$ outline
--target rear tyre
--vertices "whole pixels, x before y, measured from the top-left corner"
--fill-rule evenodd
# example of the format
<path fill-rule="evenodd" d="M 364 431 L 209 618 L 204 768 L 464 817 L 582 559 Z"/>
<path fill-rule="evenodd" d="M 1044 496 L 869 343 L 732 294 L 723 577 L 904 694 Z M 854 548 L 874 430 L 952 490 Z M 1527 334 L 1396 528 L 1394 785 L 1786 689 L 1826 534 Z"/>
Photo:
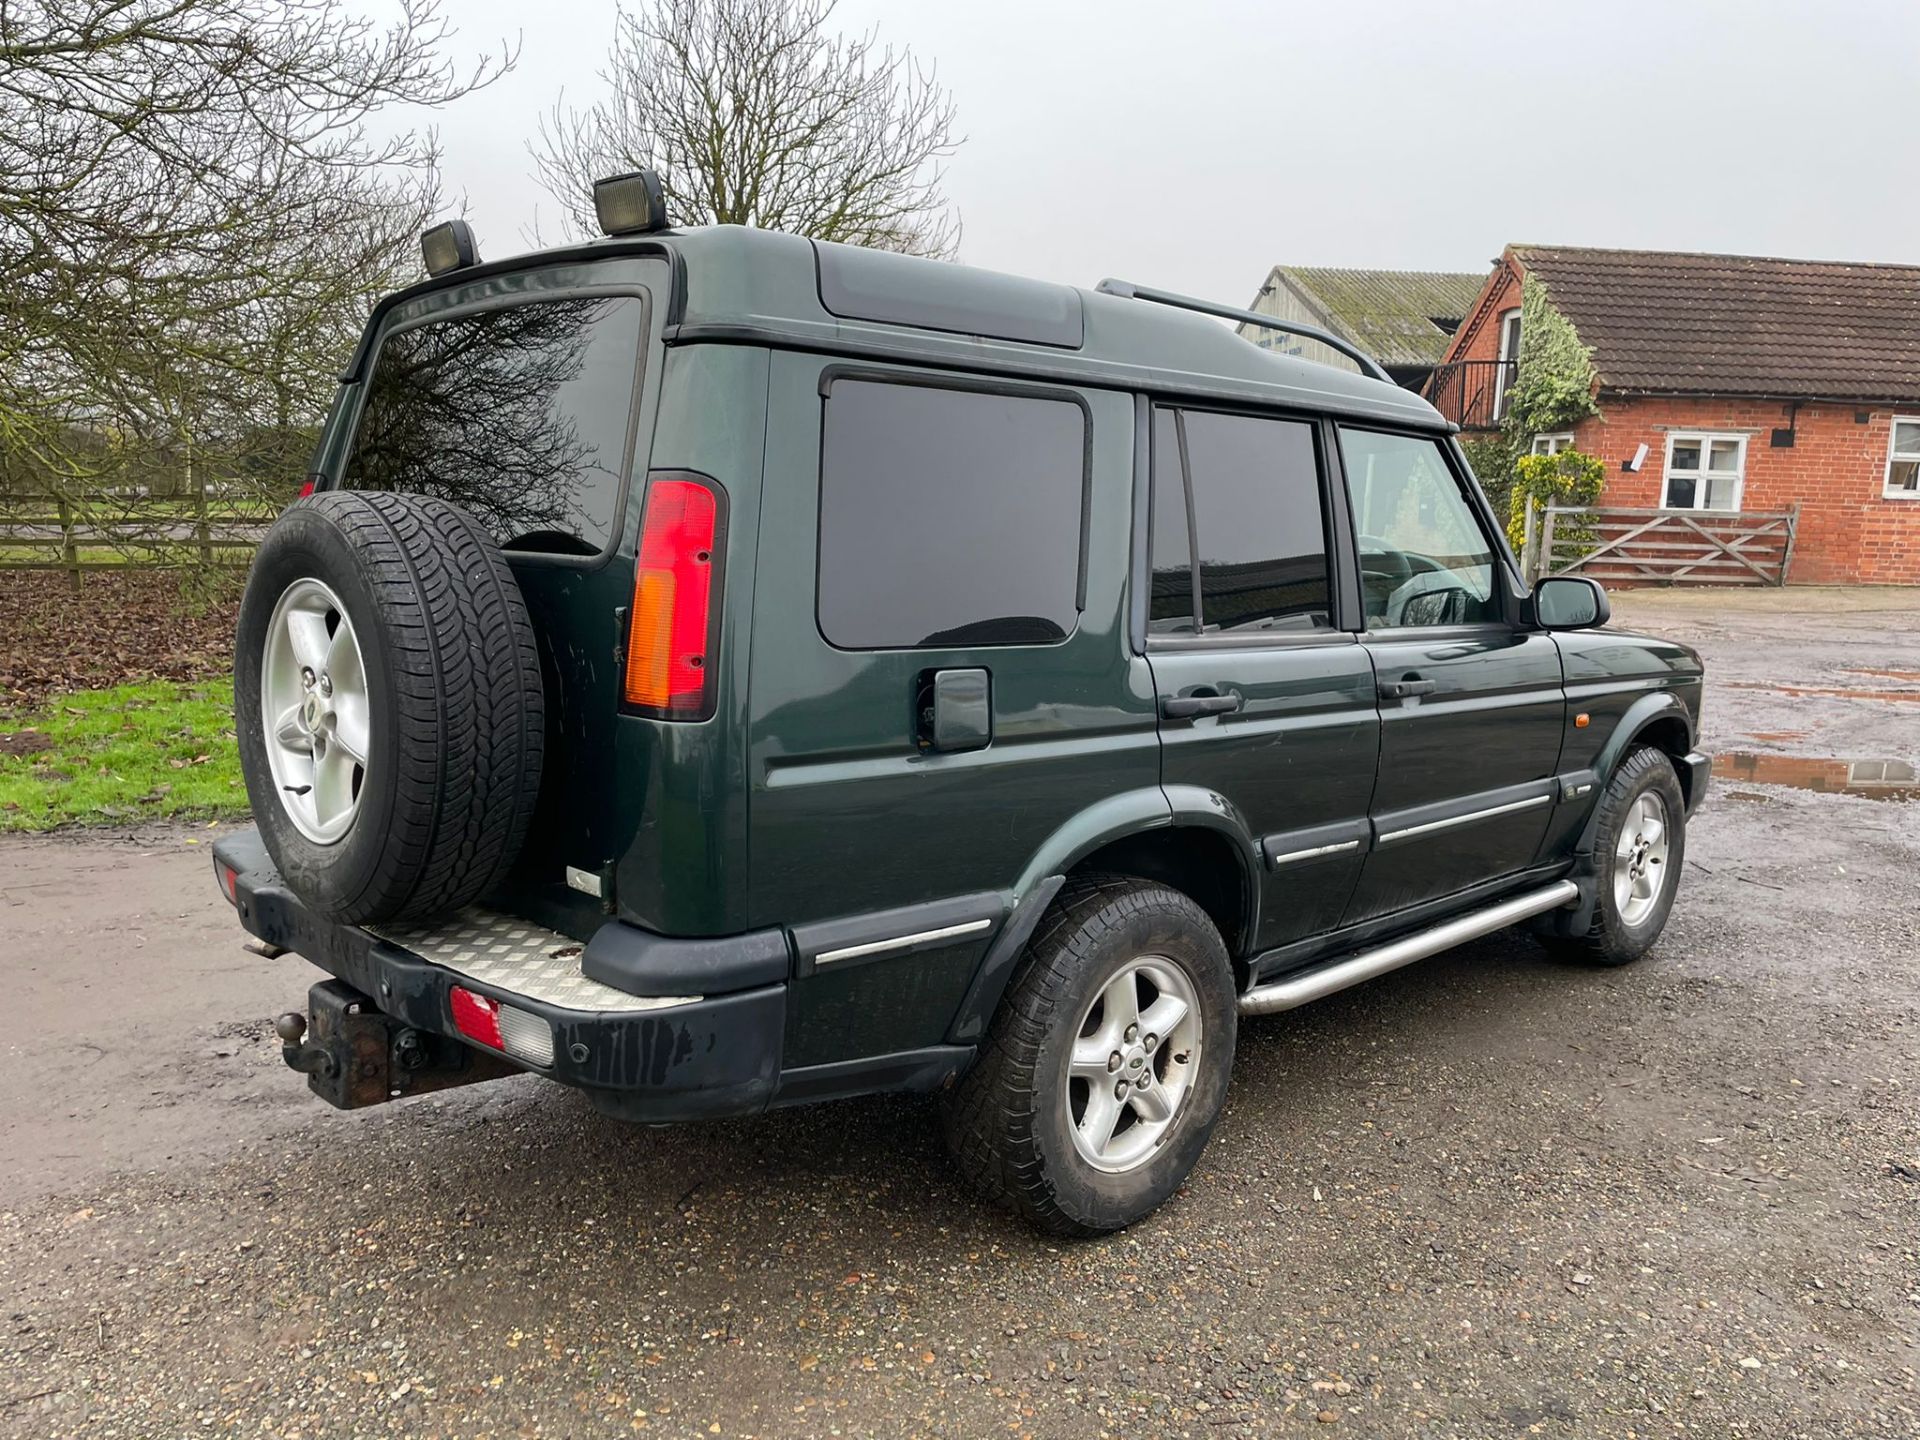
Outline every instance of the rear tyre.
<path fill-rule="evenodd" d="M 989 1029 L 979 1060 L 945 1100 L 947 1144 L 970 1182 L 1048 1235 L 1086 1237 L 1119 1230 L 1150 1214 L 1184 1183 L 1218 1120 L 1232 1066 L 1238 1005 L 1229 957 L 1217 929 L 1190 898 L 1162 885 L 1128 878 L 1098 877 L 1068 883 L 1043 922 Z"/>
<path fill-rule="evenodd" d="M 1600 801 L 1594 846 L 1597 895 L 1587 933 L 1571 937 L 1547 937 L 1552 948 L 1591 963 L 1617 967 L 1641 958 L 1660 937 L 1671 911 L 1685 859 L 1685 800 L 1673 765 L 1667 754 L 1650 746 L 1632 750 L 1616 769 Z"/>
<path fill-rule="evenodd" d="M 257 552 L 240 612 L 236 642 L 235 715 L 243 773 L 263 841 L 294 893 L 327 918 L 346 923 L 425 918 L 471 903 L 502 880 L 523 843 L 541 781 L 545 723 L 538 650 L 524 600 L 499 550 L 471 516 L 442 500 L 411 495 L 336 490 L 302 500 L 280 516 Z"/>

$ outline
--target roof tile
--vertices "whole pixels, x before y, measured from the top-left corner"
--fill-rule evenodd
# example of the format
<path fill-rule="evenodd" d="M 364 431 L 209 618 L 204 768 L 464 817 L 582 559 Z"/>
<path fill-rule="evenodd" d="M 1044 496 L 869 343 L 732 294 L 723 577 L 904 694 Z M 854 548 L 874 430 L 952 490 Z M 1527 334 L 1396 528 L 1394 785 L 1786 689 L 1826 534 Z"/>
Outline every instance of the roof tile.
<path fill-rule="evenodd" d="M 1329 328 L 1388 366 L 1432 366 L 1442 359 L 1451 341 L 1451 330 L 1434 323 L 1441 317 L 1455 324 L 1470 313 L 1486 277 L 1479 274 L 1377 270 L 1324 267 L 1279 266 L 1275 269 L 1327 317 Z"/>
<path fill-rule="evenodd" d="M 1724 394 L 1776 398 L 1896 401 L 1920 400 L 1920 266 L 1804 261 L 1755 257 L 1514 245 L 1513 253 L 1590 346 L 1603 388 L 1619 392 Z"/>

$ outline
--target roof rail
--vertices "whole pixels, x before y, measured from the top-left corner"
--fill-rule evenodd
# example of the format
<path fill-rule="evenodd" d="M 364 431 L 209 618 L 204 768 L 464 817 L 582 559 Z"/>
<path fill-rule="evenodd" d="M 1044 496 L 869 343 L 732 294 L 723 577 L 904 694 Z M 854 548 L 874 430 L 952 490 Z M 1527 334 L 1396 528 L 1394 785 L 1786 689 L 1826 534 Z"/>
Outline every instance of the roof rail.
<path fill-rule="evenodd" d="M 1197 298 L 1109 278 L 1095 286 L 1098 293 L 1141 300 L 1289 333 L 1318 342 L 1355 361 L 1364 375 L 1392 384 L 1392 378 L 1373 358 L 1351 343 L 1323 329 Z"/>

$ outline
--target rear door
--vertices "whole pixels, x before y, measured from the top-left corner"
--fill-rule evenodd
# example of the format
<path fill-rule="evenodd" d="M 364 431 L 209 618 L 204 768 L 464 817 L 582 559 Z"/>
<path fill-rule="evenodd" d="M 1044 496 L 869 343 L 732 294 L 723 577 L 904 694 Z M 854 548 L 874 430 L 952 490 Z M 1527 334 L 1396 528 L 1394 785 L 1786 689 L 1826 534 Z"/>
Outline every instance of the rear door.
<path fill-rule="evenodd" d="M 624 257 L 590 264 L 544 265 L 432 290 L 393 308 L 375 338 L 366 374 L 327 460 L 342 488 L 405 491 L 443 497 L 472 513 L 503 547 L 525 599 L 539 640 L 548 712 L 547 756 L 538 807 L 510 895 L 495 900 L 583 934 L 600 922 L 600 904 L 566 885 L 568 867 L 600 877 L 625 847 L 624 796 L 617 781 L 620 675 L 624 609 L 633 597 L 632 541 L 661 384 L 661 329 L 670 279 L 664 259 Z"/>
<path fill-rule="evenodd" d="M 1341 615 L 1338 550 L 1328 542 L 1344 522 L 1326 464 L 1327 430 L 1314 420 L 1160 405 L 1152 415 L 1150 585 L 1146 643 L 1160 706 L 1164 785 L 1196 787 L 1225 801 L 1259 842 L 1263 864 L 1259 923 L 1250 948 L 1256 952 L 1333 928 L 1345 908 L 1365 851 L 1379 733 L 1372 664 Z"/>
<path fill-rule="evenodd" d="M 1518 628 L 1504 569 L 1506 560 L 1467 488 L 1471 483 L 1438 438 L 1340 426 L 1338 444 L 1355 527 L 1367 630 L 1363 637 L 1380 693 L 1380 764 L 1372 801 L 1373 846 L 1346 914 L 1347 923 L 1364 921 L 1521 871 L 1537 857 L 1556 798 L 1555 778 L 1566 714 L 1559 652 L 1550 636 Z"/>

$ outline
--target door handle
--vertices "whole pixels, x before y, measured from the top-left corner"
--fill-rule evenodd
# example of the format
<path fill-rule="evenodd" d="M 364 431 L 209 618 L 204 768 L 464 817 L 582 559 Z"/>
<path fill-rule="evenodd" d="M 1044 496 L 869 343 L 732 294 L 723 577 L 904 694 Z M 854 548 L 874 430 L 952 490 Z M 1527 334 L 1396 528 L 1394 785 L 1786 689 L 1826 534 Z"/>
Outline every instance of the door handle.
<path fill-rule="evenodd" d="M 1378 683 L 1377 689 L 1380 698 L 1399 699 L 1434 694 L 1438 688 L 1436 681 L 1414 677 L 1396 681 L 1382 681 Z"/>
<path fill-rule="evenodd" d="M 1160 707 L 1162 716 L 1171 719 L 1189 718 L 1229 713 L 1239 710 L 1242 705 L 1242 697 L 1236 693 L 1224 694 L 1201 694 L 1162 697 Z"/>

